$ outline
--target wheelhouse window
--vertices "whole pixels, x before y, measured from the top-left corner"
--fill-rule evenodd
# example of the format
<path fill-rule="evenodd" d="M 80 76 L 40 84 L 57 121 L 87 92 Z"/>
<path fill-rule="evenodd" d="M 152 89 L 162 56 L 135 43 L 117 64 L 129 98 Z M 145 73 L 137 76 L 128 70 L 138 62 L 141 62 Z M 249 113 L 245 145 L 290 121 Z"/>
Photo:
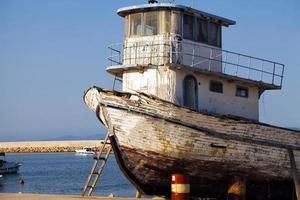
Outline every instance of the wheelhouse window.
<path fill-rule="evenodd" d="M 209 23 L 209 29 L 208 38 L 208 42 L 210 45 L 217 46 L 221 46 L 220 37 L 221 39 L 220 34 L 220 26 L 214 23 Z"/>
<path fill-rule="evenodd" d="M 208 29 L 207 31 L 208 22 L 205 20 L 197 17 L 196 20 L 197 27 L 196 32 L 196 41 L 199 42 L 206 43 L 208 40 Z"/>
<path fill-rule="evenodd" d="M 138 13 L 139 14 L 134 14 L 130 15 L 130 35 L 133 36 L 138 36 L 142 35 L 142 14 Z"/>
<path fill-rule="evenodd" d="M 236 91 L 236 96 L 241 97 L 248 98 L 249 94 L 248 88 L 239 86 L 237 86 Z"/>
<path fill-rule="evenodd" d="M 171 33 L 176 33 L 174 34 L 182 35 L 182 20 L 181 13 L 176 11 L 172 11 L 171 20 Z"/>
<path fill-rule="evenodd" d="M 146 12 L 148 13 L 144 13 L 144 23 L 145 21 L 144 30 L 144 34 L 142 34 L 146 36 L 157 35 L 158 33 L 158 29 L 159 25 L 158 20 L 159 16 L 159 12 Z"/>
<path fill-rule="evenodd" d="M 209 88 L 211 92 L 222 93 L 223 93 L 223 83 L 218 81 L 210 81 L 210 88 Z"/>
<path fill-rule="evenodd" d="M 194 24 L 194 17 L 190 15 L 184 14 L 183 19 L 183 38 L 186 39 L 193 40 Z"/>
<path fill-rule="evenodd" d="M 191 75 L 187 75 L 189 76 L 186 76 L 183 82 L 184 94 L 183 93 L 184 106 L 186 106 L 192 109 L 197 110 L 198 106 L 198 94 L 197 81 L 195 77 Z"/>

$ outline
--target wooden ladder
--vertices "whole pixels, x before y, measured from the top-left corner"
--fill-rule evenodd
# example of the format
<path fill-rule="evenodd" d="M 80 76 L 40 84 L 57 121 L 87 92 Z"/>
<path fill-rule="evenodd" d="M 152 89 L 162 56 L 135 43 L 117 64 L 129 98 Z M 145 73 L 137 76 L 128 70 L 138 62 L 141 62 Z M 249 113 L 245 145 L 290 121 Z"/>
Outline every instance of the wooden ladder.
<path fill-rule="evenodd" d="M 110 145 L 109 138 L 109 132 L 108 132 L 105 137 L 103 145 L 99 147 L 99 152 L 96 157 L 94 161 L 93 165 L 86 181 L 82 190 L 81 195 L 84 196 L 86 195 L 87 189 L 88 191 L 87 195 L 90 196 L 94 190 L 99 179 L 102 174 L 108 160 L 111 152 L 112 150 L 112 146 Z M 107 149 L 105 148 L 108 143 L 109 145 Z M 92 183 L 91 185 L 89 184 Z M 94 180 L 93 178 L 94 176 Z"/>

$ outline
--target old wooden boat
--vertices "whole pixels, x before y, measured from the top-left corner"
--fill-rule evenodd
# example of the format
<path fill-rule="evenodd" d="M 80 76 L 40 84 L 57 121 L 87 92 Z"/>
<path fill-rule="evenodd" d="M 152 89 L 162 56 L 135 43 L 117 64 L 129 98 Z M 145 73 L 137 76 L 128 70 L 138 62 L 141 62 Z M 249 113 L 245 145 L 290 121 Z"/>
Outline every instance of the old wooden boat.
<path fill-rule="evenodd" d="M 300 162 L 300 132 L 259 122 L 258 109 L 259 98 L 264 91 L 281 89 L 284 65 L 279 63 L 221 49 L 221 28 L 236 24 L 231 20 L 187 7 L 166 3 L 150 3 L 145 5 L 122 8 L 118 10 L 118 14 L 125 18 L 125 36 L 124 43 L 110 46 L 111 55 L 108 59 L 111 63 L 106 71 L 115 76 L 115 80 L 121 80 L 123 92 L 93 87 L 84 94 L 84 100 L 89 109 L 93 111 L 110 132 L 110 141 L 121 169 L 131 182 L 143 193 L 166 195 L 170 194 L 170 176 L 174 173 L 189 174 L 191 181 L 191 194 L 227 199 L 228 185 L 233 176 L 243 177 L 247 184 L 247 199 L 294 199 L 294 190 L 298 191 L 298 177 Z"/>

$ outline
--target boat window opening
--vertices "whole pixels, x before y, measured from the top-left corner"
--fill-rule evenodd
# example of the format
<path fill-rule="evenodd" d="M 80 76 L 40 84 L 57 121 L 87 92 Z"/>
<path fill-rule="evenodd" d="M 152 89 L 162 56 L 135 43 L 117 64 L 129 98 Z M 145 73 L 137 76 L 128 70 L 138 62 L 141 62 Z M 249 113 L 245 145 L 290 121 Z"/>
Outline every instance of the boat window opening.
<path fill-rule="evenodd" d="M 210 88 L 209 88 L 211 92 L 222 93 L 223 93 L 223 83 L 218 81 L 210 81 Z"/>
<path fill-rule="evenodd" d="M 141 36 L 142 34 L 142 14 L 138 13 L 139 14 L 131 14 L 130 17 L 130 35 L 133 36 Z"/>
<path fill-rule="evenodd" d="M 169 33 L 170 32 L 171 24 L 171 11 L 164 11 L 163 13 L 162 11 L 163 17 L 161 21 L 163 29 L 161 32 L 165 33 Z"/>
<path fill-rule="evenodd" d="M 196 20 L 197 27 L 196 32 L 196 38 L 195 38 L 197 42 L 206 43 L 208 42 L 208 32 L 207 30 L 208 22 L 205 20 L 197 17 Z"/>
<path fill-rule="evenodd" d="M 193 40 L 194 24 L 194 17 L 190 15 L 184 14 L 183 21 L 183 37 L 184 39 Z"/>
<path fill-rule="evenodd" d="M 237 86 L 236 91 L 236 96 L 241 97 L 248 98 L 249 93 L 248 88 L 244 87 Z"/>
<path fill-rule="evenodd" d="M 144 20 L 145 24 L 144 29 L 144 34 L 142 35 L 148 36 L 157 35 L 158 33 L 159 17 L 159 12 L 146 12 L 148 13 L 144 13 Z"/>
<path fill-rule="evenodd" d="M 220 46 L 220 26 L 214 23 L 209 23 L 209 28 L 208 39 L 208 43 L 211 45 L 216 46 Z"/>
<path fill-rule="evenodd" d="M 184 106 L 186 106 L 192 109 L 197 110 L 198 106 L 198 94 L 197 81 L 195 77 L 191 75 L 187 75 L 189 76 L 186 76 L 183 82 L 184 87 L 184 93 L 183 98 L 184 102 Z"/>
<path fill-rule="evenodd" d="M 181 14 L 180 12 L 172 11 L 171 20 L 171 33 L 174 33 L 178 35 L 182 36 L 182 21 Z"/>

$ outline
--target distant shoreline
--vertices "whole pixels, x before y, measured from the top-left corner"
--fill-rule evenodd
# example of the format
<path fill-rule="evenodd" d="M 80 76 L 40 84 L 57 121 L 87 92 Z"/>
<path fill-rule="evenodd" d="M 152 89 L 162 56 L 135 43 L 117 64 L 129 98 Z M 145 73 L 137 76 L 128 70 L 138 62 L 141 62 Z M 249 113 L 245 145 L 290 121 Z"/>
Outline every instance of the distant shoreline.
<path fill-rule="evenodd" d="M 101 144 L 103 140 L 68 140 L 64 141 L 35 141 L 13 142 L 0 142 L 0 152 L 11 153 L 48 153 L 69 152 L 75 152 L 76 149 L 79 149 L 83 147 L 89 147 L 93 149 L 93 150 L 97 150 Z"/>

